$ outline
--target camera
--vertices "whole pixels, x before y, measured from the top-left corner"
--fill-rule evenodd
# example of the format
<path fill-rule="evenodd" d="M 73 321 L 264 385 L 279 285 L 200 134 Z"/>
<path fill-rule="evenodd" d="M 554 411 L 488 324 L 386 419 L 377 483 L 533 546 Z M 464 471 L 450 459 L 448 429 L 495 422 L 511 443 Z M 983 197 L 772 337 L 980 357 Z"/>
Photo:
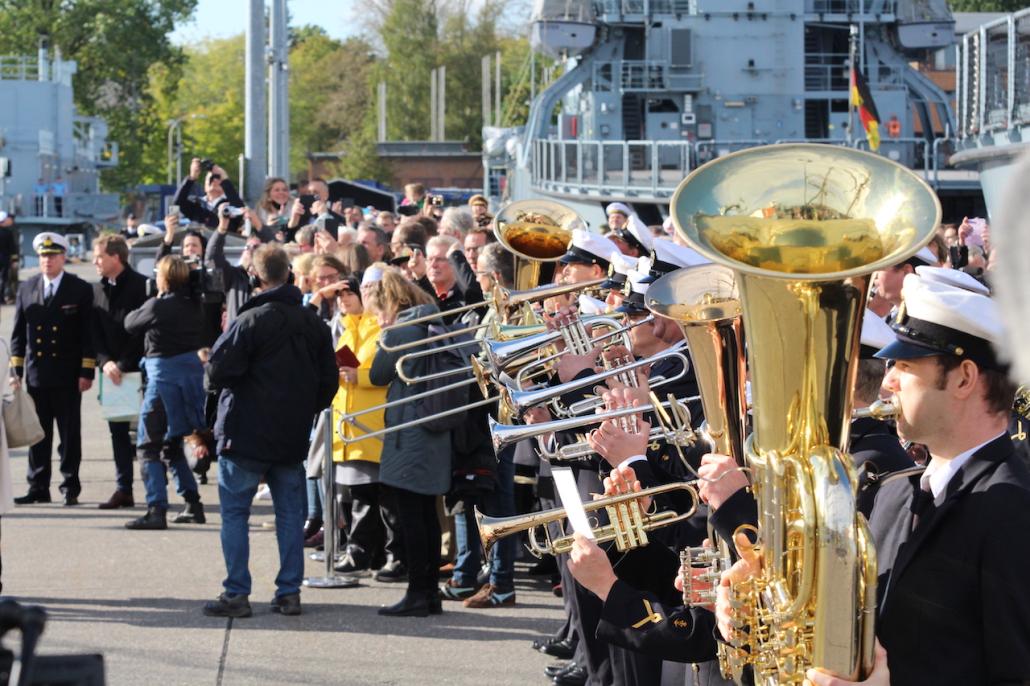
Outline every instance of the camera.
<path fill-rule="evenodd" d="M 206 173 L 212 171 L 214 166 L 214 162 L 210 159 L 205 158 L 200 161 L 201 170 Z"/>
<path fill-rule="evenodd" d="M 442 195 L 431 195 L 429 198 L 430 205 L 435 206 L 442 206 L 444 203 L 444 199 Z"/>
<path fill-rule="evenodd" d="M 219 215 L 223 217 L 233 218 L 242 216 L 244 213 L 244 209 L 231 205 L 227 202 L 219 205 Z"/>
<path fill-rule="evenodd" d="M 204 267 L 202 258 L 198 256 L 182 257 L 189 268 L 189 276 L 188 287 L 189 297 L 202 304 L 215 304 L 224 302 L 225 297 L 224 278 L 220 269 L 213 268 L 209 269 Z M 156 265 L 153 274 L 146 282 L 146 294 L 148 298 L 157 296 Z"/>

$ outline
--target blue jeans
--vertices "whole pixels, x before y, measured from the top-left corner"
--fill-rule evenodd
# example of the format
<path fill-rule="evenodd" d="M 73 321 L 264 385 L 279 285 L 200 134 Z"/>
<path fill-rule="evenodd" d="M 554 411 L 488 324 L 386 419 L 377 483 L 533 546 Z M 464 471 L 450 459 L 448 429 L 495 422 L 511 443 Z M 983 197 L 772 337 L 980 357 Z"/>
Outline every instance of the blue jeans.
<path fill-rule="evenodd" d="M 152 460 L 148 459 L 141 462 L 142 479 L 145 485 L 147 506 L 167 510 L 168 506 L 167 480 L 165 463 L 159 460 Z M 179 457 L 168 462 L 168 467 L 172 472 L 176 485 L 177 493 L 188 502 L 194 502 L 199 500 L 198 488 L 191 470 L 185 457 Z"/>
<path fill-rule="evenodd" d="M 218 460 L 219 492 L 222 519 L 221 543 L 228 575 L 223 583 L 226 593 L 231 596 L 251 594 L 252 582 L 249 567 L 249 537 L 248 524 L 252 502 L 263 475 L 271 491 L 280 561 L 280 570 L 275 580 L 277 597 L 299 593 L 304 571 L 303 530 L 306 505 L 305 472 L 302 463 L 286 465 L 268 465 L 263 473 L 241 468 L 228 457 L 223 456 Z"/>
<path fill-rule="evenodd" d="M 470 587 L 475 585 L 477 575 L 481 566 L 481 542 L 475 522 L 473 507 L 478 505 L 484 513 L 494 516 L 509 516 L 514 514 L 514 475 L 513 450 L 505 449 L 498 454 L 497 479 L 494 490 L 475 498 L 465 498 L 464 512 L 455 517 L 455 537 L 457 550 L 453 580 L 460 587 Z M 490 582 L 499 594 L 514 591 L 514 563 L 519 537 L 512 536 L 501 539 L 494 545 L 491 563 Z"/>

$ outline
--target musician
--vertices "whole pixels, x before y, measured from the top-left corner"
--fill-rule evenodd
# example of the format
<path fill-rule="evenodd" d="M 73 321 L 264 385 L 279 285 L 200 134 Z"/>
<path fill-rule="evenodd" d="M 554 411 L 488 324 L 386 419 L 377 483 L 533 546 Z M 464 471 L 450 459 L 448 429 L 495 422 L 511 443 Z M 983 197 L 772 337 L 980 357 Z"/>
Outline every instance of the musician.
<path fill-rule="evenodd" d="M 923 473 L 886 480 L 877 496 L 870 523 L 879 563 L 877 634 L 886 652 L 893 683 L 974 684 L 1023 683 L 1030 680 L 1030 591 L 1025 583 L 1030 574 L 1030 555 L 1018 544 L 1030 525 L 1030 469 L 1015 453 L 1007 429 L 1015 388 L 994 349 L 1003 332 L 997 305 L 984 295 L 913 275 L 906 277 L 902 290 L 903 306 L 893 327 L 897 339 L 878 354 L 894 362 L 883 385 L 900 400 L 899 432 L 905 439 L 926 444 L 932 459 Z M 818 686 L 831 681 L 813 673 L 808 676 Z"/>
<path fill-rule="evenodd" d="M 60 436 L 60 469 L 63 479 L 60 489 L 64 495 L 64 506 L 77 506 L 80 491 L 79 468 L 81 460 L 81 394 L 92 387 L 96 364 L 91 332 L 93 296 L 91 286 L 78 277 L 64 271 L 68 243 L 64 236 L 51 232 L 41 232 L 33 241 L 33 247 L 39 256 L 41 273 L 22 283 L 17 292 L 14 326 L 11 335 L 11 367 L 17 381 L 23 377 L 45 433 L 44 439 L 29 449 L 28 493 L 15 499 L 15 504 L 50 503 L 51 457 L 54 422 Z"/>
<path fill-rule="evenodd" d="M 599 279 L 605 276 L 609 268 L 609 259 L 613 251 L 618 251 L 617 245 L 606 237 L 581 229 L 574 229 L 571 244 L 567 252 L 559 260 L 563 266 L 562 275 L 563 283 L 579 283 Z"/>
<path fill-rule="evenodd" d="M 639 259 L 627 256 L 617 251 L 612 251 L 610 258 L 610 263 L 607 278 L 599 287 L 600 292 L 606 293 L 605 303 L 613 310 L 621 305 L 624 295 L 624 289 L 626 285 L 629 271 L 638 269 Z"/>
<path fill-rule="evenodd" d="M 626 204 L 619 202 L 613 202 L 606 207 L 606 213 L 610 230 L 609 237 L 623 254 L 633 257 L 643 257 L 650 256 L 652 251 L 653 236 L 646 226 L 639 218 Z"/>
<path fill-rule="evenodd" d="M 874 417 L 862 417 L 851 420 L 849 451 L 859 477 L 858 508 L 867 518 L 870 514 L 878 485 L 888 474 L 913 467 L 914 463 L 902 446 L 895 429 L 890 422 Z M 860 344 L 860 359 L 853 394 L 853 405 L 855 409 L 867 408 L 878 400 L 886 368 L 882 360 L 875 358 L 875 354 L 893 339 L 893 331 L 873 310 L 865 309 Z"/>

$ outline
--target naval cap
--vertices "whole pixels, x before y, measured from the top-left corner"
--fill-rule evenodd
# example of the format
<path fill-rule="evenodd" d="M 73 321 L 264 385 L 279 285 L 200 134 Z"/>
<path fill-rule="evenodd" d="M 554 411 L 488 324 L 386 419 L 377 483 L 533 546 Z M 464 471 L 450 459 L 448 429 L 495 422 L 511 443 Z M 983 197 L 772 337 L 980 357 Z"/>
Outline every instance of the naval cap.
<path fill-rule="evenodd" d="M 63 254 L 67 252 L 69 245 L 65 237 L 57 233 L 51 232 L 42 232 L 34 238 L 32 243 L 33 248 L 37 254 L 42 255 Z"/>
<path fill-rule="evenodd" d="M 584 229 L 574 229 L 572 243 L 565 255 L 560 258 L 560 262 L 564 264 L 576 263 L 587 264 L 598 264 L 607 272 L 611 253 L 618 250 L 617 246 L 608 238 Z"/>
<path fill-rule="evenodd" d="M 607 205 L 605 212 L 606 216 L 616 213 L 621 214 L 628 218 L 633 213 L 626 204 L 619 202 L 614 202 Z"/>
<path fill-rule="evenodd" d="M 868 308 L 864 311 L 860 342 L 860 358 L 865 359 L 873 358 L 879 350 L 886 347 L 896 338 L 893 331 L 884 319 Z"/>
<path fill-rule="evenodd" d="M 615 249 L 610 255 L 609 258 L 610 263 L 606 280 L 598 287 L 602 290 L 620 289 L 624 286 L 627 280 L 628 271 L 637 267 L 638 258 L 627 256 Z"/>
<path fill-rule="evenodd" d="M 578 299 L 579 313 L 581 316 L 596 315 L 604 314 L 607 310 L 607 306 L 605 302 L 591 296 L 585 294 L 581 294 Z"/>
<path fill-rule="evenodd" d="M 653 261 L 651 261 L 650 272 L 645 278 L 649 284 L 664 275 L 683 267 L 694 266 L 711 262 L 691 248 L 677 244 L 670 239 L 654 239 Z"/>
<path fill-rule="evenodd" d="M 986 368 L 1002 368 L 993 348 L 1002 339 L 1003 327 L 996 303 L 986 295 L 911 274 L 905 277 L 902 289 L 902 302 L 892 327 L 896 339 L 878 352 L 876 357 L 890 359 L 909 359 L 937 355 L 952 355 L 969 359 Z"/>
<path fill-rule="evenodd" d="M 910 264 L 914 267 L 922 265 L 931 266 L 936 266 L 940 264 L 940 261 L 935 253 L 928 247 L 925 246 L 916 253 L 907 259 L 903 264 Z"/>
<path fill-rule="evenodd" d="M 969 274 L 963 271 L 944 267 L 924 266 L 917 266 L 915 270 L 916 274 L 923 279 L 942 283 L 985 295 L 990 295 L 989 288 Z"/>
<path fill-rule="evenodd" d="M 646 281 L 647 273 L 634 270 L 630 270 L 628 277 L 629 292 L 625 296 L 620 306 L 615 309 L 616 312 L 620 312 L 632 316 L 646 314 L 650 312 L 646 306 L 645 301 L 645 295 L 650 285 L 650 281 Z"/>

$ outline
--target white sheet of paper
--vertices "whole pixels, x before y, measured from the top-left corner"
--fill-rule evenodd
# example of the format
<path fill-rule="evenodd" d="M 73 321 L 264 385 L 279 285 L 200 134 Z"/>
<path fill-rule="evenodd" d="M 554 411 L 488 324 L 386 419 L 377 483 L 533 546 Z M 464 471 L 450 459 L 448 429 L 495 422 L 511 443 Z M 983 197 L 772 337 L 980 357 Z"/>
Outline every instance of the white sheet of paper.
<path fill-rule="evenodd" d="M 587 517 L 585 509 L 581 500 L 572 470 L 567 467 L 554 467 L 551 472 L 556 486 L 559 498 L 574 532 L 582 534 L 585 538 L 594 539 L 594 534 Z"/>
<path fill-rule="evenodd" d="M 97 374 L 100 378 L 100 401 L 102 418 L 108 421 L 130 421 L 138 417 L 141 404 L 141 372 L 123 373 L 121 384 L 115 385 L 105 378 L 103 374 Z"/>

